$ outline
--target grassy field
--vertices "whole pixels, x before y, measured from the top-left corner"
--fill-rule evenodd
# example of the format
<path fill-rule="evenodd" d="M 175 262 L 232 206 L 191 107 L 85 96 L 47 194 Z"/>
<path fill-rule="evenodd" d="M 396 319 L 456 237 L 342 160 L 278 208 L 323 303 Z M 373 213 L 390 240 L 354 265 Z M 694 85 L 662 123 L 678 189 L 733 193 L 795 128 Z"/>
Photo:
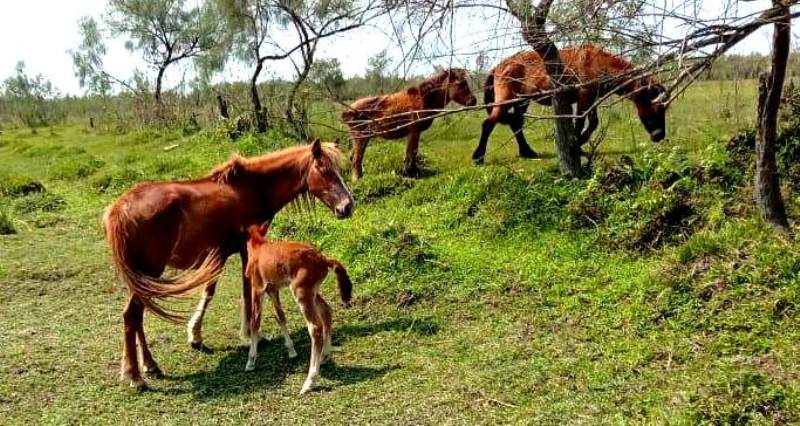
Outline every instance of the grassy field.
<path fill-rule="evenodd" d="M 300 357 L 289 361 L 274 321 L 267 315 L 256 371 L 244 373 L 247 349 L 238 339 L 239 261 L 231 260 L 206 320 L 204 334 L 213 354 L 190 351 L 183 328 L 145 316 L 152 349 L 168 378 L 148 381 L 152 390 L 138 394 L 117 382 L 124 292 L 116 280 L 99 223 L 103 207 L 136 181 L 200 176 L 235 151 L 253 155 L 293 143 L 276 137 L 245 137 L 233 142 L 208 131 L 186 136 L 177 132 L 140 131 L 117 135 L 71 126 L 42 130 L 5 130 L 0 136 L 0 215 L 17 233 L 0 236 L 0 413 L 3 423 L 135 423 L 160 424 L 253 423 L 332 424 L 593 424 L 800 423 L 800 285 L 797 241 L 780 239 L 762 226 L 753 211 L 745 185 L 699 184 L 690 193 L 707 201 L 688 231 L 650 249 L 631 248 L 631 225 L 613 218 L 645 219 L 651 205 L 640 200 L 672 193 L 674 186 L 621 194 L 605 224 L 575 226 L 575 204 L 599 183 L 567 181 L 556 174 L 549 122 L 531 122 L 526 133 L 544 160 L 519 161 L 508 131 L 500 128 L 492 138 L 486 167 L 473 167 L 468 159 L 479 134 L 481 112 L 442 119 L 422 139 L 427 177 L 415 180 L 400 178 L 403 144 L 376 142 L 366 151 L 366 178 L 352 187 L 358 204 L 353 219 L 338 222 L 319 206 L 312 215 L 285 210 L 277 219 L 275 236 L 310 241 L 347 265 L 354 282 L 355 304 L 349 311 L 334 303 L 334 343 L 342 347 L 334 362 L 323 367 L 319 390 L 301 398 L 297 394 L 307 371 L 309 339 L 294 305 L 285 304 Z M 669 140 L 653 148 L 627 104 L 600 112 L 609 129 L 601 151 L 609 162 L 624 154 L 643 162 L 702 164 L 753 118 L 753 84 L 704 83 L 675 103 L 669 115 Z M 329 301 L 337 301 L 330 280 L 324 290 Z"/>

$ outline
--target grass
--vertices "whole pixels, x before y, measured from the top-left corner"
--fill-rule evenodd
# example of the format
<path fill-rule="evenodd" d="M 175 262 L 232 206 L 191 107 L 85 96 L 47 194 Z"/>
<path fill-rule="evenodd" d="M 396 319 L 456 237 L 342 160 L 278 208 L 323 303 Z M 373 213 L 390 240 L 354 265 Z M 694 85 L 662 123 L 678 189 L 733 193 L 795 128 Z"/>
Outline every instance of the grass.
<path fill-rule="evenodd" d="M 469 158 L 480 129 L 480 112 L 441 119 L 423 138 L 422 150 L 430 176 L 417 180 L 401 178 L 403 144 L 377 142 L 366 151 L 366 178 L 352 187 L 358 203 L 354 218 L 339 222 L 319 207 L 309 216 L 286 210 L 276 219 L 275 236 L 310 241 L 347 265 L 354 282 L 355 305 L 348 311 L 334 304 L 334 343 L 342 347 L 333 364 L 323 367 L 319 391 L 302 398 L 296 396 L 307 370 L 309 340 L 296 308 L 286 306 L 300 358 L 289 361 L 277 328 L 268 316 L 256 371 L 244 373 L 247 350 L 238 339 L 238 260 L 232 259 L 208 314 L 204 335 L 213 354 L 191 352 L 183 328 L 145 317 L 152 350 L 168 378 L 148 381 L 153 390 L 138 395 L 117 382 L 124 291 L 119 288 L 99 225 L 103 207 L 136 181 L 200 176 L 235 151 L 252 155 L 292 143 L 277 137 L 243 137 L 234 143 L 207 132 L 184 137 L 181 133 L 145 131 L 119 135 L 98 134 L 73 125 L 33 135 L 23 129 L 0 133 L 0 224 L 10 223 L 16 233 L 0 236 L 0 412 L 7 423 L 263 423 L 402 424 L 791 423 L 800 421 L 800 343 L 797 241 L 780 239 L 762 225 L 747 202 L 747 189 L 700 183 L 686 190 L 698 224 L 652 249 L 625 245 L 638 224 L 662 218 L 657 190 L 610 196 L 605 223 L 575 225 L 576 206 L 596 182 L 567 181 L 557 176 L 548 122 L 532 122 L 526 134 L 545 160 L 519 161 L 508 130 L 498 129 L 490 145 L 486 167 L 473 167 Z M 669 115 L 670 140 L 662 147 L 651 147 L 627 104 L 600 113 L 610 128 L 602 150 L 609 161 L 623 154 L 662 165 L 678 146 L 691 166 L 709 161 L 709 153 L 752 117 L 753 84 L 743 85 L 739 99 L 728 95 L 730 87 L 706 82 L 675 103 Z M 325 287 L 327 300 L 337 301 L 330 282 Z M 635 203 L 650 203 L 643 215 Z M 656 176 L 641 185 L 650 189 Z"/>

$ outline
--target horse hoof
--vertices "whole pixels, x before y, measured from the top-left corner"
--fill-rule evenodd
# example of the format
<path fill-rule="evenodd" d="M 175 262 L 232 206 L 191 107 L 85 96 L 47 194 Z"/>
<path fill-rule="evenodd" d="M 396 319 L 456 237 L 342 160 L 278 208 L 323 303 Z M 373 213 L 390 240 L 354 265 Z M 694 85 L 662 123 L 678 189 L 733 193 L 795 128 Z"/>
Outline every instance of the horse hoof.
<path fill-rule="evenodd" d="M 484 165 L 485 161 L 485 159 L 482 155 L 481 157 L 475 158 L 473 158 L 473 162 L 476 166 L 480 166 Z"/>
<path fill-rule="evenodd" d="M 293 359 L 297 357 L 298 356 L 297 352 L 293 349 L 292 349 L 288 351 L 288 355 L 290 359 Z"/>
<path fill-rule="evenodd" d="M 538 153 L 535 153 L 537 152 L 530 150 L 532 151 L 520 152 L 519 156 L 524 159 L 538 159 L 539 157 Z"/>
<path fill-rule="evenodd" d="M 144 380 L 138 379 L 140 380 L 133 380 L 130 382 L 130 386 L 135 392 L 140 393 L 147 391 L 149 388 L 147 384 Z"/>
<path fill-rule="evenodd" d="M 249 362 L 246 364 L 245 371 L 248 372 L 253 371 L 255 368 L 255 362 Z"/>
<path fill-rule="evenodd" d="M 208 354 L 213 353 L 212 349 L 201 342 L 192 342 L 191 344 L 191 348 L 196 351 L 203 353 L 207 353 Z"/>
<path fill-rule="evenodd" d="M 150 377 L 157 379 L 162 379 L 166 377 L 160 368 L 156 366 L 157 367 L 151 368 L 146 368 L 145 370 L 145 374 L 146 374 Z"/>
<path fill-rule="evenodd" d="M 299 393 L 299 395 L 303 395 L 308 393 L 312 390 L 312 386 L 310 385 L 304 385 L 301 389 Z"/>

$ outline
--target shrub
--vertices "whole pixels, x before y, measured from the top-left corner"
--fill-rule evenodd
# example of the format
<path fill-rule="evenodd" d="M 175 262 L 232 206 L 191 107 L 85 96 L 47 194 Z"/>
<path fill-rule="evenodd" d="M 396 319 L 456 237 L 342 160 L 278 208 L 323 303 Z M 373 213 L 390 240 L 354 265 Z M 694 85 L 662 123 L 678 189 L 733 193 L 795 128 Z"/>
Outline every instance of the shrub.
<path fill-rule="evenodd" d="M 0 235 L 8 235 L 16 233 L 15 227 L 14 227 L 12 219 L 10 215 L 4 208 L 0 207 Z"/>
<path fill-rule="evenodd" d="M 13 197 L 23 196 L 34 193 L 45 192 L 45 188 L 40 182 L 24 176 L 14 174 L 0 173 L 0 195 L 3 195 Z"/>

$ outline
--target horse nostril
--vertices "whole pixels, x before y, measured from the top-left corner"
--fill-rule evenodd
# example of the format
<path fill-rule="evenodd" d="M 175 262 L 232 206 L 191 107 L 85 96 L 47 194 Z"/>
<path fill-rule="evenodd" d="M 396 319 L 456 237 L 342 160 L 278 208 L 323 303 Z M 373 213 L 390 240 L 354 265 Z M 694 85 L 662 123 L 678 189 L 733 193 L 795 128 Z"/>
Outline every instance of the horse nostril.
<path fill-rule="evenodd" d="M 353 203 L 351 202 L 346 202 L 348 203 L 341 204 L 335 208 L 335 212 L 338 218 L 346 218 L 351 216 L 352 215 L 353 207 Z"/>

